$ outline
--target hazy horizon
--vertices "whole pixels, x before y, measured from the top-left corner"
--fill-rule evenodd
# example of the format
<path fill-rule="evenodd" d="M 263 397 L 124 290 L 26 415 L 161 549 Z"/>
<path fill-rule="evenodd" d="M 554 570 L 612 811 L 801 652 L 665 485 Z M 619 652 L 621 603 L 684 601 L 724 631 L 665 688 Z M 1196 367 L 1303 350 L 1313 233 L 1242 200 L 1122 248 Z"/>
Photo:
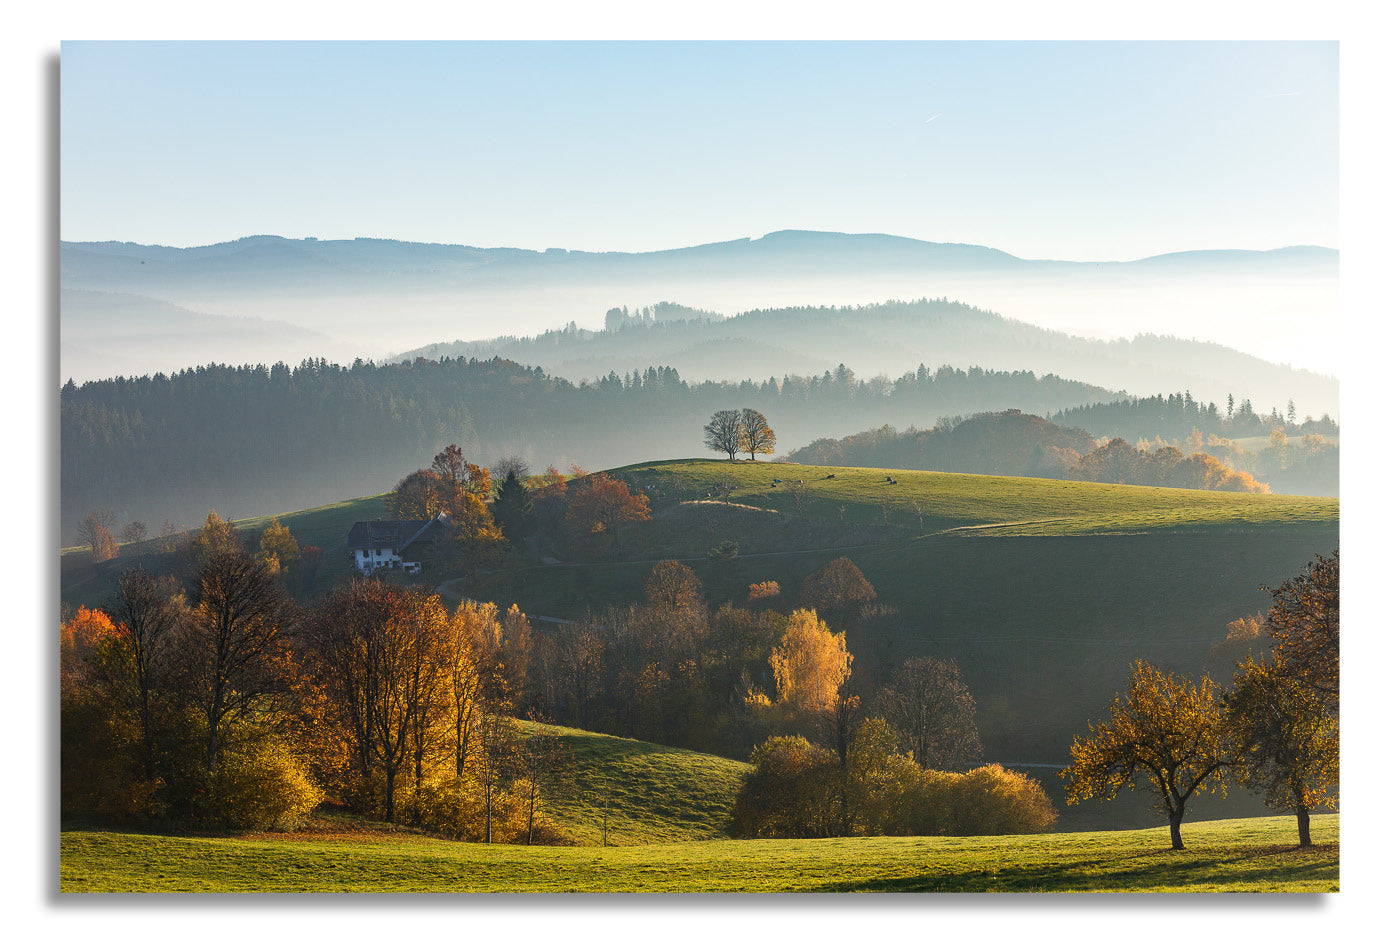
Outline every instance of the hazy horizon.
<path fill-rule="evenodd" d="M 1338 44 L 1334 42 L 491 42 L 64 42 L 61 51 L 61 238 L 197 247 L 249 234 L 382 238 L 475 246 L 631 252 L 690 246 L 787 229 L 897 234 L 922 240 L 992 246 L 1023 259 L 1130 260 L 1191 249 L 1338 246 Z"/>

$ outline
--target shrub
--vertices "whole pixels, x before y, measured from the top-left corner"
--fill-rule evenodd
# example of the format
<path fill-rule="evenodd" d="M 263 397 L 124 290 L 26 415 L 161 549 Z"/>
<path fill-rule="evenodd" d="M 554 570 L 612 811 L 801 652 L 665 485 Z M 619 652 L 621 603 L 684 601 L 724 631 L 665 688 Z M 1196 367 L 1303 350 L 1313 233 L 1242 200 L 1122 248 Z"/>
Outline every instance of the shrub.
<path fill-rule="evenodd" d="M 1054 826 L 1058 816 L 1041 784 L 1023 774 L 992 764 L 972 770 L 962 775 L 954 786 L 952 814 L 949 830 L 944 833 L 954 835 L 993 835 L 1038 833 L 1048 831 Z"/>
<path fill-rule="evenodd" d="M 739 838 L 802 838 L 830 836 L 838 833 L 837 762 L 834 752 L 815 746 L 800 736 L 771 737 L 755 750 L 751 758 L 754 769 L 746 778 L 734 805 L 732 833 Z"/>
<path fill-rule="evenodd" d="M 281 740 L 263 739 L 255 743 L 227 747 L 221 757 L 218 771 L 210 783 L 210 791 L 202 809 L 210 823 L 239 828 L 279 830 L 293 830 L 303 824 L 313 808 L 322 800 L 322 793 L 311 781 L 304 766 Z"/>

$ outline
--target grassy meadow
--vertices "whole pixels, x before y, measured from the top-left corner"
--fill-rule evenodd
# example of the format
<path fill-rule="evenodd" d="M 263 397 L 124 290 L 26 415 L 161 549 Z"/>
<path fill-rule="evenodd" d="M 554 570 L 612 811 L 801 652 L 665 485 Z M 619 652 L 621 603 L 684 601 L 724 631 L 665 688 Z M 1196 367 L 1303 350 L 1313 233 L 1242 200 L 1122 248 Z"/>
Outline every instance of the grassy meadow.
<path fill-rule="evenodd" d="M 175 837 L 74 830 L 61 833 L 59 886 L 63 892 L 834 892 L 1322 892 L 1339 890 L 1338 817 L 1321 815 L 1313 821 L 1314 847 L 1298 850 L 1291 816 L 1186 824 L 1186 851 L 1171 852 L 1164 827 L 1132 831 L 961 838 L 876 838 L 690 842 L 612 847 L 563 848 L 464 844 L 417 836 L 375 831 Z"/>
<path fill-rule="evenodd" d="M 729 814 L 749 765 L 712 755 L 553 725 L 522 723 L 527 731 L 554 735 L 563 742 L 571 762 L 575 785 L 563 800 L 548 807 L 548 814 L 581 845 L 603 845 L 605 823 L 608 845 L 631 845 L 726 838 Z"/>
<path fill-rule="evenodd" d="M 727 482 L 734 486 L 728 501 L 793 514 L 800 508 L 804 518 L 822 521 L 895 525 L 922 534 L 956 529 L 965 532 L 1005 534 L 1068 535 L 1111 532 L 1176 531 L 1215 527 L 1291 527 L 1337 521 L 1339 500 L 1332 498 L 1175 489 L 1023 477 L 960 474 L 890 469 L 800 465 L 788 463 L 689 459 L 637 464 L 612 471 L 639 489 L 675 498 L 716 497 L 715 486 Z M 793 491 L 799 481 L 808 496 L 799 503 Z"/>

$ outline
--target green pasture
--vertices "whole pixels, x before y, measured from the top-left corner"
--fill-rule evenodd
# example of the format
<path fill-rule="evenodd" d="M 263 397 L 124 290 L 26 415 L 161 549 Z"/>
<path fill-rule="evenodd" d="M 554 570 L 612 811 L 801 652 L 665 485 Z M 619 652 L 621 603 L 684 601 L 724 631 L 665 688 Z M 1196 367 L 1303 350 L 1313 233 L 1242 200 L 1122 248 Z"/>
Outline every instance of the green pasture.
<path fill-rule="evenodd" d="M 65 892 L 1023 892 L 1322 892 L 1339 890 L 1338 816 L 1320 816 L 1313 821 L 1314 847 L 1297 849 L 1294 819 L 1287 817 L 1189 823 L 1183 827 L 1186 850 L 1171 852 L 1166 829 L 968 838 L 877 838 L 693 842 L 612 847 L 535 847 L 460 843 L 409 835 L 329 835 L 159 836 L 71 830 L 60 834 L 60 891 Z"/>
<path fill-rule="evenodd" d="M 1069 534 L 1196 529 L 1213 526 L 1273 527 L 1336 522 L 1339 502 L 1331 498 L 1189 490 L 1019 477 L 956 474 L 890 469 L 832 467 L 770 462 L 737 462 L 693 459 L 638 464 L 612 472 L 645 492 L 649 484 L 665 498 L 718 498 L 717 484 L 732 483 L 731 502 L 800 515 L 809 520 L 894 525 L 923 534 L 950 530 L 1026 534 Z M 805 489 L 805 502 L 797 497 Z"/>

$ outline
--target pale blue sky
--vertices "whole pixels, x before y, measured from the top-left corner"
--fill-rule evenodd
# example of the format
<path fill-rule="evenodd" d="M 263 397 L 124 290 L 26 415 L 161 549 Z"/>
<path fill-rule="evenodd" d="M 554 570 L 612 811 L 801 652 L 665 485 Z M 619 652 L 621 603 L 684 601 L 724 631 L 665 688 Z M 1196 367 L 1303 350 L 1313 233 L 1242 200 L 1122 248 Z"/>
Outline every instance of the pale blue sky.
<path fill-rule="evenodd" d="M 929 240 L 986 244 L 1028 258 L 1127 259 L 1190 248 L 1267 248 L 1293 244 L 1338 245 L 1338 48 L 1336 42 L 924 43 L 78 43 L 61 46 L 61 237 L 66 240 L 120 240 L 188 246 L 262 233 L 329 238 L 365 236 L 474 245 L 633 251 L 700 244 L 789 228 L 892 233 Z"/>

